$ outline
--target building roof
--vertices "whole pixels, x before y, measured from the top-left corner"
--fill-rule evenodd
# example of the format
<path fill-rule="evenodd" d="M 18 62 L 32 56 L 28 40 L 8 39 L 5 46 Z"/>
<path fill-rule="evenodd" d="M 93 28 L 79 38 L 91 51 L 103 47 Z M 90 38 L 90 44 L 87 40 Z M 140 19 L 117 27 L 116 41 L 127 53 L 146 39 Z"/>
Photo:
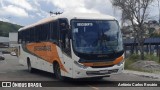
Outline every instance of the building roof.
<path fill-rule="evenodd" d="M 9 38 L 7 37 L 0 37 L 0 43 L 6 43 L 7 42 L 8 43 L 9 42 Z"/>
<path fill-rule="evenodd" d="M 144 42 L 144 45 L 160 45 L 160 38 L 146 38 Z M 123 39 L 124 45 L 129 46 L 134 44 L 137 45 L 138 44 L 136 40 L 135 42 L 134 39 L 125 39 L 124 41 Z"/>
<path fill-rule="evenodd" d="M 115 18 L 111 16 L 97 13 L 65 13 L 52 17 L 46 18 L 39 21 L 38 22 L 25 27 L 21 28 L 19 31 L 29 28 L 42 24 L 52 21 L 53 21 L 59 18 L 68 18 L 68 20 L 75 19 L 90 19 L 105 20 L 115 20 Z"/>

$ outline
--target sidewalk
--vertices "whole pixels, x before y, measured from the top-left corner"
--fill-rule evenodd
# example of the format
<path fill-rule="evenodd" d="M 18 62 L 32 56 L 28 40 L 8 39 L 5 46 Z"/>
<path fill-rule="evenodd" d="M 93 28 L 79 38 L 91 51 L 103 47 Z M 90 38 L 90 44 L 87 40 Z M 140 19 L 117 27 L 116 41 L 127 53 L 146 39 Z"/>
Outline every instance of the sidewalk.
<path fill-rule="evenodd" d="M 160 80 L 160 72 L 159 74 L 157 73 L 158 74 L 152 73 L 142 72 L 138 71 L 124 70 L 124 72 L 122 73 L 132 74 L 144 77 L 146 77 L 158 80 L 159 82 Z"/>

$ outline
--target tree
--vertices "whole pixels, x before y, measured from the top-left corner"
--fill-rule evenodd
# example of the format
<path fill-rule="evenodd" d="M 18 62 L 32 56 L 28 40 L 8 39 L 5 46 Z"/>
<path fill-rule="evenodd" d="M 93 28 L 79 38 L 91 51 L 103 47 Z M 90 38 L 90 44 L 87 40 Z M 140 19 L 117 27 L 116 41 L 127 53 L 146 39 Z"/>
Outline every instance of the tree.
<path fill-rule="evenodd" d="M 144 48 L 143 50 L 145 35 L 146 37 L 145 30 L 146 30 L 144 25 L 144 21 L 147 20 L 147 19 L 149 15 L 148 11 L 149 5 L 152 5 L 150 4 L 154 1 L 152 0 L 111 0 L 113 6 L 116 7 L 122 11 L 122 18 L 123 22 L 125 21 L 129 22 L 128 21 L 130 22 L 133 29 L 135 33 L 135 39 L 137 39 L 140 49 L 141 57 L 142 60 L 144 60 Z"/>

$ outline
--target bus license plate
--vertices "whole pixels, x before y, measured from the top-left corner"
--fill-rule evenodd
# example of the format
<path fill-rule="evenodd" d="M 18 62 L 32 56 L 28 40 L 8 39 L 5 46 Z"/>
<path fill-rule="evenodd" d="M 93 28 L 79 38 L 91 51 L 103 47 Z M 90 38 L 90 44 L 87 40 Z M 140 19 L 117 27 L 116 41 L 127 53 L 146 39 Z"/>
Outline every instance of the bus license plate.
<path fill-rule="evenodd" d="M 106 73 L 105 74 L 109 73 L 108 70 L 101 70 L 100 73 L 102 74 Z"/>

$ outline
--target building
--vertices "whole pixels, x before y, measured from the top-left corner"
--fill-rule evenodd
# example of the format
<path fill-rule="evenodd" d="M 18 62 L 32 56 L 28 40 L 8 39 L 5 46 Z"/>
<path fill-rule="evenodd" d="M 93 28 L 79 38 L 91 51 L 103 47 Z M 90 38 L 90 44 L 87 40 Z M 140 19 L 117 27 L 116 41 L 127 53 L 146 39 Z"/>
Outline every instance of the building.
<path fill-rule="evenodd" d="M 0 37 L 0 48 L 8 47 L 9 45 L 9 38 L 7 37 Z"/>
<path fill-rule="evenodd" d="M 9 46 L 12 47 L 17 47 L 18 43 L 17 45 L 18 37 L 18 33 L 16 32 L 13 32 L 9 33 Z"/>
<path fill-rule="evenodd" d="M 154 20 L 150 20 L 150 21 L 144 23 L 143 25 L 145 29 L 145 31 L 143 33 L 145 36 L 146 37 L 152 36 L 154 34 L 160 34 L 160 26 L 158 22 Z M 122 30 L 121 28 L 123 35 L 123 39 L 133 39 L 134 38 L 136 34 L 135 31 L 134 31 L 132 26 L 124 26 L 123 28 L 122 26 Z"/>
<path fill-rule="evenodd" d="M 135 34 L 134 36 L 134 31 L 132 27 L 133 26 L 124 26 L 121 30 L 123 35 L 123 39 L 130 39 L 134 38 Z"/>

